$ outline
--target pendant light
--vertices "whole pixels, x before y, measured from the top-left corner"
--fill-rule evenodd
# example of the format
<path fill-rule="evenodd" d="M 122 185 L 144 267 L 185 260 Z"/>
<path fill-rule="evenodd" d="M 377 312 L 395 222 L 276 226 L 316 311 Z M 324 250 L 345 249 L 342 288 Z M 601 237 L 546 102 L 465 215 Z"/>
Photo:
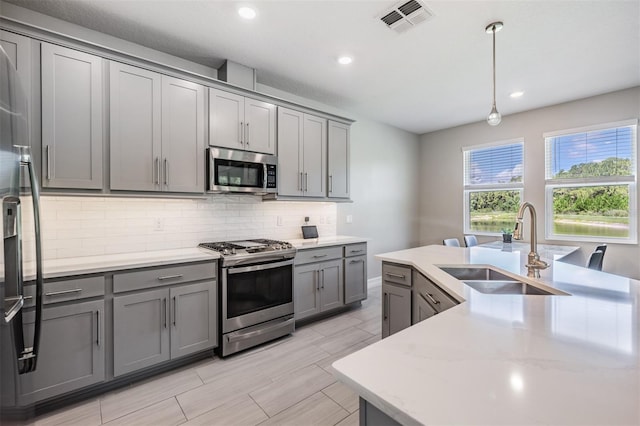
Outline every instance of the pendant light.
<path fill-rule="evenodd" d="M 494 126 L 498 125 L 501 121 L 501 115 L 498 111 L 496 105 L 496 63 L 495 56 L 496 58 L 495 47 L 495 34 L 503 28 L 503 22 L 498 21 L 490 24 L 485 28 L 486 33 L 492 34 L 493 40 L 493 102 L 491 111 L 487 118 L 488 125 Z"/>

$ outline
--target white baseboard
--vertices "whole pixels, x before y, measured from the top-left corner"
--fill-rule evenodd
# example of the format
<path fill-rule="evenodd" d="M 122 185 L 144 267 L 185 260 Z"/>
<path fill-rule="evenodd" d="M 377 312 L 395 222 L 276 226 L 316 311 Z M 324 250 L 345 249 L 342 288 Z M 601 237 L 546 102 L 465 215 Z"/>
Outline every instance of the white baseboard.
<path fill-rule="evenodd" d="M 376 277 L 368 279 L 367 284 L 367 288 L 370 289 L 376 287 L 381 286 L 381 276 L 377 276 L 379 277 Z"/>

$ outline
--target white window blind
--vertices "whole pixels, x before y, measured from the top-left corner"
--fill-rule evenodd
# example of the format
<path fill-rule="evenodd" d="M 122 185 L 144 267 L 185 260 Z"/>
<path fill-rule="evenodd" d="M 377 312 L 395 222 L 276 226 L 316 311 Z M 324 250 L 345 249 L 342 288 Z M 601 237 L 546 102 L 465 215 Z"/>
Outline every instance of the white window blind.
<path fill-rule="evenodd" d="M 465 187 L 504 185 L 511 185 L 519 183 L 518 187 L 522 187 L 523 177 L 523 141 L 518 141 L 514 143 L 503 144 L 478 148 L 469 147 L 464 150 L 465 161 L 464 174 L 464 183 Z"/>

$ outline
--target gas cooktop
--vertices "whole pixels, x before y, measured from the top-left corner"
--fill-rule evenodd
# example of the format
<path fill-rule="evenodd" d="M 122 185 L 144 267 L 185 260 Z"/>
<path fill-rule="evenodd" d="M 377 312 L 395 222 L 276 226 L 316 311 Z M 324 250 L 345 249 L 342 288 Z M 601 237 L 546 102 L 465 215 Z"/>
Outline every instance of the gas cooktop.
<path fill-rule="evenodd" d="M 297 251 L 290 243 L 281 241 L 265 239 L 254 239 L 252 240 L 245 240 L 225 242 L 212 242 L 199 244 L 200 247 L 218 252 L 222 256 L 221 266 L 225 267 L 245 264 L 264 263 L 262 262 L 290 259 L 294 258 Z"/>

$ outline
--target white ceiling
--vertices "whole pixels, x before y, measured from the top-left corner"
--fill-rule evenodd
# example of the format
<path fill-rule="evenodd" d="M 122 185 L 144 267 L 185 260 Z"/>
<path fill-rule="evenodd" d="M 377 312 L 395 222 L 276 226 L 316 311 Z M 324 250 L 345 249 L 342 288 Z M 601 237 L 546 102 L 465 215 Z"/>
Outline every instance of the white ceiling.
<path fill-rule="evenodd" d="M 400 35 L 390 30 L 377 17 L 396 2 L 392 0 L 295 1 L 127 0 L 7 0 L 12 3 L 196 62 L 218 68 L 225 58 L 256 68 L 259 82 L 419 134 L 485 119 L 491 107 L 491 36 L 484 31 L 486 25 L 496 20 L 504 21 L 504 29 L 497 34 L 497 106 L 503 115 L 640 85 L 640 0 L 560 1 L 425 1 L 426 5 L 436 16 Z M 251 4 L 259 14 L 254 21 L 245 21 L 237 15 L 237 7 Z M 337 57 L 346 52 L 355 58 L 347 68 L 336 63 Z M 507 95 L 516 90 L 524 90 L 524 97 L 513 99 Z"/>

